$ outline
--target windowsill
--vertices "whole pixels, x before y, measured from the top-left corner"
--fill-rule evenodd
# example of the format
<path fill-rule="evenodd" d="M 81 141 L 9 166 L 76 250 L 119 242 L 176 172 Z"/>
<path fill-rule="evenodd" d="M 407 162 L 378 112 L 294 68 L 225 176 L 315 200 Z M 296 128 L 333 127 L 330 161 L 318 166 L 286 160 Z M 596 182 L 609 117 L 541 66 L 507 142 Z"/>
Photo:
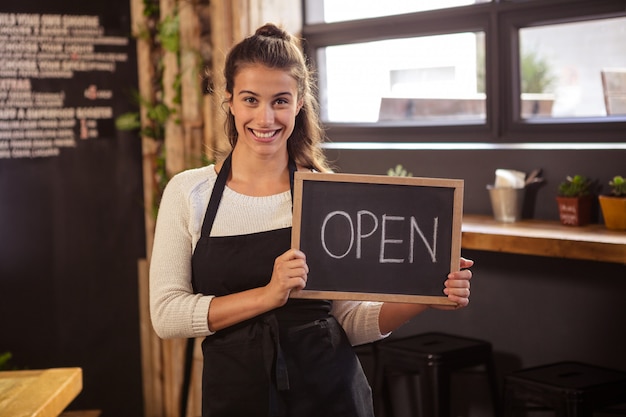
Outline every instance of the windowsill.
<path fill-rule="evenodd" d="M 626 264 L 626 232 L 609 230 L 599 223 L 580 227 L 565 226 L 555 221 L 531 220 L 525 220 L 514 223 L 504 223 L 496 222 L 491 216 L 467 215 L 463 216 L 462 233 L 462 248 L 507 253 L 585 260 Z"/>

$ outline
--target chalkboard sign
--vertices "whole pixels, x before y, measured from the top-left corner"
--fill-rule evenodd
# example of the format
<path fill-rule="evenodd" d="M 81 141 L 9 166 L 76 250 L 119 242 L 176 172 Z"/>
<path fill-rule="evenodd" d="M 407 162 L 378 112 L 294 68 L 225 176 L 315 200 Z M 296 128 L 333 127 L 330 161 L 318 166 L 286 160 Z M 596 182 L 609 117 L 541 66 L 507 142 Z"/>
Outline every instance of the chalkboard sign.
<path fill-rule="evenodd" d="M 368 175 L 297 172 L 295 176 L 292 246 L 305 252 L 310 269 L 306 289 L 292 293 L 293 298 L 309 298 L 409 302 L 429 304 L 452 304 L 443 293 L 443 284 L 449 272 L 459 270 L 463 189 L 463 180 Z"/>
<path fill-rule="evenodd" d="M 138 274 L 138 260 L 146 258 L 142 170 L 142 143 L 138 133 L 116 131 L 115 117 L 137 109 L 133 93 L 137 88 L 136 45 L 131 33 L 131 2 L 124 0 L 80 2 L 69 0 L 0 1 L 0 314 L 1 319 L 0 352 L 12 352 L 11 365 L 20 369 L 81 368 L 84 389 L 67 409 L 102 409 L 102 416 L 131 417 L 144 416 Z"/>

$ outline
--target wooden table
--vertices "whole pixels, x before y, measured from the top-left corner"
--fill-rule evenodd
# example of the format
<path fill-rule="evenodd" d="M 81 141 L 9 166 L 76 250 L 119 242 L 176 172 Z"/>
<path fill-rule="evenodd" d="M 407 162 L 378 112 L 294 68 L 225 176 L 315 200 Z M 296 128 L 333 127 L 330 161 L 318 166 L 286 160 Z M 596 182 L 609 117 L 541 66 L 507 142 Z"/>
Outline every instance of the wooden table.
<path fill-rule="evenodd" d="M 82 390 L 82 368 L 54 368 L 45 370 L 5 371 L 0 372 L 0 416 L 13 417 L 56 417 L 63 411 Z"/>
<path fill-rule="evenodd" d="M 505 223 L 497 222 L 491 216 L 464 215 L 462 225 L 462 248 L 508 253 L 575 259 L 591 260 L 603 262 L 626 264 L 626 231 L 607 230 L 604 225 L 595 224 L 579 227 L 565 226 L 556 221 L 524 220 L 513 223 Z"/>

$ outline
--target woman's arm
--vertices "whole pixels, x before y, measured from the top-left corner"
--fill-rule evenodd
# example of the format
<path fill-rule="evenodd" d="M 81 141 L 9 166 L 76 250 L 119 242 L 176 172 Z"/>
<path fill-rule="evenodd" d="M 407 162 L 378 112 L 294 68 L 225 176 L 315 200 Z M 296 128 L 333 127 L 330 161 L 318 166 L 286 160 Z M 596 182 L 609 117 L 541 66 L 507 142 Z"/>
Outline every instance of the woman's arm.
<path fill-rule="evenodd" d="M 266 286 L 224 296 L 215 297 L 211 303 L 207 319 L 210 330 L 214 332 L 254 317 L 283 305 L 287 302 L 291 290 L 305 288 L 308 270 L 304 253 L 298 250 L 291 249 L 275 259 L 271 280 Z"/>
<path fill-rule="evenodd" d="M 194 238 L 191 233 L 197 226 L 198 219 L 192 218 L 197 215 L 190 207 L 190 197 L 187 191 L 197 188 L 192 173 L 189 178 L 185 175 L 172 178 L 165 189 L 161 202 L 156 227 L 150 270 L 150 302 L 152 323 L 157 334 L 163 338 L 208 336 L 219 330 L 256 316 L 286 303 L 291 290 L 304 287 L 308 270 L 305 257 L 301 251 L 289 250 L 275 260 L 273 274 L 268 285 L 235 294 L 219 297 L 194 293 L 191 282 L 191 265 Z"/>
<path fill-rule="evenodd" d="M 150 265 L 150 305 L 152 324 L 160 338 L 185 338 L 211 335 L 205 318 L 213 297 L 194 294 L 191 281 L 191 259 L 193 247 L 190 229 L 191 214 L 187 181 L 194 181 L 186 177 L 175 176 L 169 182 L 165 190 L 160 204 Z"/>
<path fill-rule="evenodd" d="M 381 308 L 379 318 L 379 324 L 380 332 L 384 334 L 395 330 L 416 315 L 421 313 L 430 307 L 445 310 L 455 309 L 467 306 L 469 304 L 471 271 L 464 268 L 469 268 L 475 263 L 471 260 L 461 258 L 460 266 L 461 270 L 449 274 L 444 284 L 445 285 L 444 294 L 448 296 L 448 299 L 457 304 L 452 306 L 446 305 L 439 305 L 429 306 L 421 304 L 397 303 L 384 303 Z"/>

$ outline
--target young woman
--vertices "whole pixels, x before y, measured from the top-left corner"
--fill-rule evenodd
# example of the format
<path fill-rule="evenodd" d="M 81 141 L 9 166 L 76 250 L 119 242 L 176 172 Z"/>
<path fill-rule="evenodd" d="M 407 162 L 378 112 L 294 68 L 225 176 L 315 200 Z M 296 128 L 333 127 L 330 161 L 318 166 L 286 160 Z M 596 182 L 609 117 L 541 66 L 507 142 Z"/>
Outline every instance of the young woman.
<path fill-rule="evenodd" d="M 203 338 L 203 416 L 373 416 L 371 390 L 351 346 L 381 339 L 412 317 L 428 308 L 422 305 L 385 303 L 290 299 L 291 290 L 305 288 L 308 270 L 305 253 L 290 248 L 293 174 L 298 170 L 328 171 L 328 167 L 319 146 L 323 133 L 305 59 L 294 37 L 269 23 L 235 46 L 228 55 L 225 68 L 226 102 L 229 112 L 227 126 L 232 153 L 218 164 L 184 172 L 171 179 L 163 195 L 157 223 L 150 275 L 152 321 L 157 334 L 164 338 Z M 443 292 L 460 307 L 468 305 L 471 271 L 464 269 L 449 274 Z M 460 268 L 470 268 L 474 262 L 462 259 Z"/>

